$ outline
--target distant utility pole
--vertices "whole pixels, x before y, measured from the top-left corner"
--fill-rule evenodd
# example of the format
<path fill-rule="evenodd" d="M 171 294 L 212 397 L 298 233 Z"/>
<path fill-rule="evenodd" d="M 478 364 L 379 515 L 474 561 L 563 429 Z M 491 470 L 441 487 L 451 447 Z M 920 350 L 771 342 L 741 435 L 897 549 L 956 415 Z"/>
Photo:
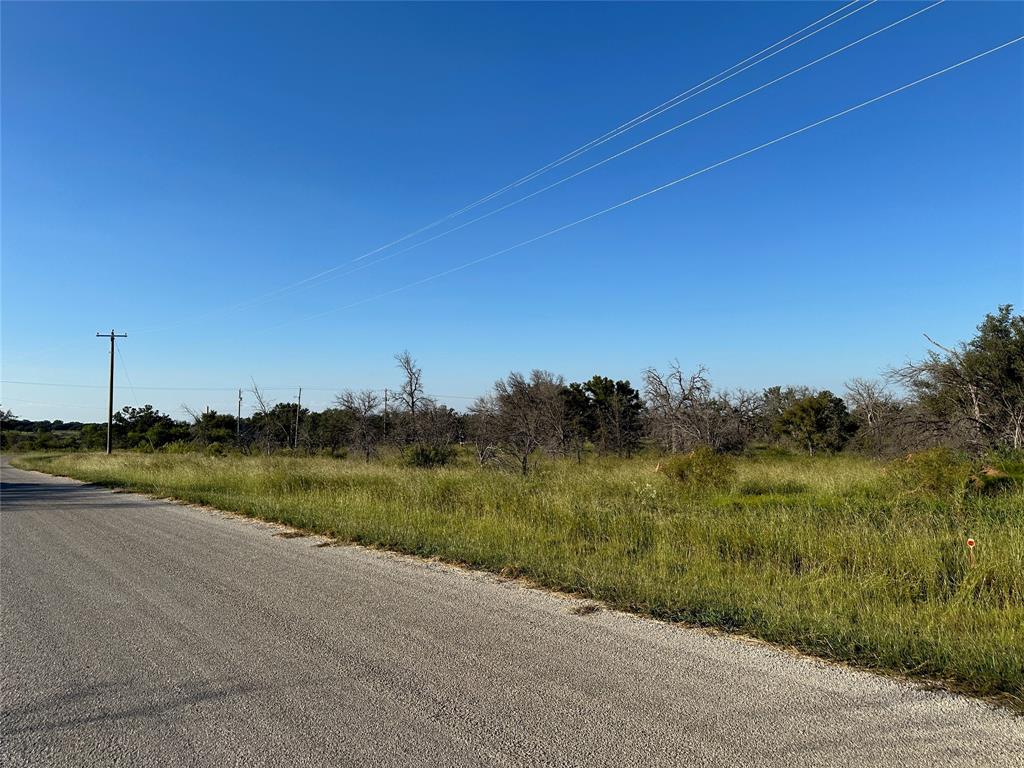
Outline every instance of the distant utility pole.
<path fill-rule="evenodd" d="M 298 401 L 297 405 L 295 427 L 294 448 L 297 452 L 299 439 L 299 428 L 301 408 L 301 398 L 302 390 L 301 386 L 298 390 Z"/>
<path fill-rule="evenodd" d="M 389 393 L 388 388 L 384 388 L 384 398 L 383 421 L 383 439 L 386 443 L 387 435 L 387 426 L 388 404 L 388 397 Z"/>
<path fill-rule="evenodd" d="M 242 390 L 243 389 L 239 388 L 238 393 L 237 415 L 236 424 L 236 443 L 240 443 L 240 426 L 242 402 Z"/>
<path fill-rule="evenodd" d="M 108 455 L 112 453 L 112 424 L 114 389 L 114 369 L 115 347 L 115 339 L 120 338 L 126 338 L 128 334 L 118 334 L 112 329 L 109 334 L 96 332 L 96 336 L 105 338 L 109 337 L 110 343 L 109 383 L 108 400 L 108 414 L 107 429 L 106 452 Z"/>

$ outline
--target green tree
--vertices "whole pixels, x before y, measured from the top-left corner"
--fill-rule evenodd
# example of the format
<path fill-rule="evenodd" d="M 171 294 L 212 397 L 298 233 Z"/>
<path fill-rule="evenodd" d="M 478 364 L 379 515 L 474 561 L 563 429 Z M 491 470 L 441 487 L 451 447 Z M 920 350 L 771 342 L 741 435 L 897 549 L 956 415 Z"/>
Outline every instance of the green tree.
<path fill-rule="evenodd" d="M 188 438 L 188 429 L 186 425 L 173 419 L 168 415 L 162 413 L 149 404 L 140 407 L 126 406 L 114 414 L 112 434 L 115 444 L 120 447 L 133 448 L 144 446 L 156 448 L 171 441 Z"/>
<path fill-rule="evenodd" d="M 191 434 L 196 442 L 203 445 L 217 444 L 228 445 L 236 442 L 237 420 L 235 416 L 230 414 L 223 414 L 210 410 L 197 415 L 191 428 Z"/>
<path fill-rule="evenodd" d="M 1013 305 L 1001 305 L 996 314 L 988 314 L 978 328 L 974 339 L 951 348 L 935 343 L 924 359 L 893 372 L 896 379 L 911 391 L 924 415 L 927 428 L 945 438 L 981 449 L 1002 446 L 1024 449 L 1024 315 L 1013 315 Z"/>
<path fill-rule="evenodd" d="M 843 400 L 826 389 L 814 395 L 810 395 L 797 400 L 787 407 L 775 423 L 776 433 L 787 437 L 806 449 L 811 456 L 817 451 L 831 452 L 840 450 L 849 440 L 856 431 L 856 423 L 850 415 Z"/>
<path fill-rule="evenodd" d="M 600 375 L 596 375 L 582 387 L 591 399 L 593 414 L 593 439 L 601 452 L 613 452 L 619 455 L 629 455 L 638 447 L 642 433 L 642 422 L 643 404 L 638 391 L 632 387 L 629 381 L 616 381 Z"/>
<path fill-rule="evenodd" d="M 574 452 L 578 463 L 582 461 L 583 450 L 586 442 L 592 438 L 595 427 L 595 417 L 593 403 L 583 384 L 573 382 L 561 390 L 561 396 L 564 404 L 563 415 L 563 440 L 566 447 Z"/>

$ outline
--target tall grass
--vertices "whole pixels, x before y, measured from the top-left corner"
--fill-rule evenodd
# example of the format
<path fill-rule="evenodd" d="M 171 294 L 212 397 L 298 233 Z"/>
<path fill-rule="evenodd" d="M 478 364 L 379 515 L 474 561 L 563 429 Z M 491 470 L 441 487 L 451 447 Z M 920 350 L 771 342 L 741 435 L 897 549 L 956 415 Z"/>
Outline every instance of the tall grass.
<path fill-rule="evenodd" d="M 879 464 L 855 456 L 741 459 L 729 488 L 712 494 L 692 492 L 656 471 L 653 459 L 542 463 L 530 477 L 464 466 L 430 470 L 318 458 L 79 454 L 21 459 L 21 465 L 95 482 L 213 506 L 335 537 L 524 577 L 547 586 L 600 599 L 616 607 L 666 619 L 733 630 L 861 666 L 939 680 L 975 694 L 994 695 L 1024 709 L 1024 491 L 999 496 L 934 499 L 894 493 Z M 966 538 L 976 539 L 976 565 L 968 563 Z"/>

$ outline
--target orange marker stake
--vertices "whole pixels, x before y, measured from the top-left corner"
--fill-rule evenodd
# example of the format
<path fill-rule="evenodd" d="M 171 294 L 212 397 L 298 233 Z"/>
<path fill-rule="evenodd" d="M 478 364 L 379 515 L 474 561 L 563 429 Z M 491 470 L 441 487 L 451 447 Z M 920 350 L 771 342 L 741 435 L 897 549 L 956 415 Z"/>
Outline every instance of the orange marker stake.
<path fill-rule="evenodd" d="M 976 544 L 975 540 L 972 538 L 968 538 L 966 543 L 968 550 L 968 560 L 971 567 L 975 566 L 974 548 Z"/>

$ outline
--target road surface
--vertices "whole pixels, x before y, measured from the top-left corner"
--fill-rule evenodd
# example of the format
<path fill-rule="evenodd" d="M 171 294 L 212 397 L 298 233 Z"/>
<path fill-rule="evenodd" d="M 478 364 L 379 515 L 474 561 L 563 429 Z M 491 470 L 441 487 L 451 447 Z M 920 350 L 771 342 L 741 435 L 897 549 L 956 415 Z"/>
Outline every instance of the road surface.
<path fill-rule="evenodd" d="M 580 602 L 488 576 L 357 547 L 318 547 L 321 538 L 283 538 L 275 527 L 187 506 L 145 499 L 4 466 L 0 526 L 2 765 L 244 766 L 523 765 L 850 766 L 1023 765 L 1024 719 L 977 701 L 912 686 L 737 639 L 604 611 L 579 613 Z"/>

